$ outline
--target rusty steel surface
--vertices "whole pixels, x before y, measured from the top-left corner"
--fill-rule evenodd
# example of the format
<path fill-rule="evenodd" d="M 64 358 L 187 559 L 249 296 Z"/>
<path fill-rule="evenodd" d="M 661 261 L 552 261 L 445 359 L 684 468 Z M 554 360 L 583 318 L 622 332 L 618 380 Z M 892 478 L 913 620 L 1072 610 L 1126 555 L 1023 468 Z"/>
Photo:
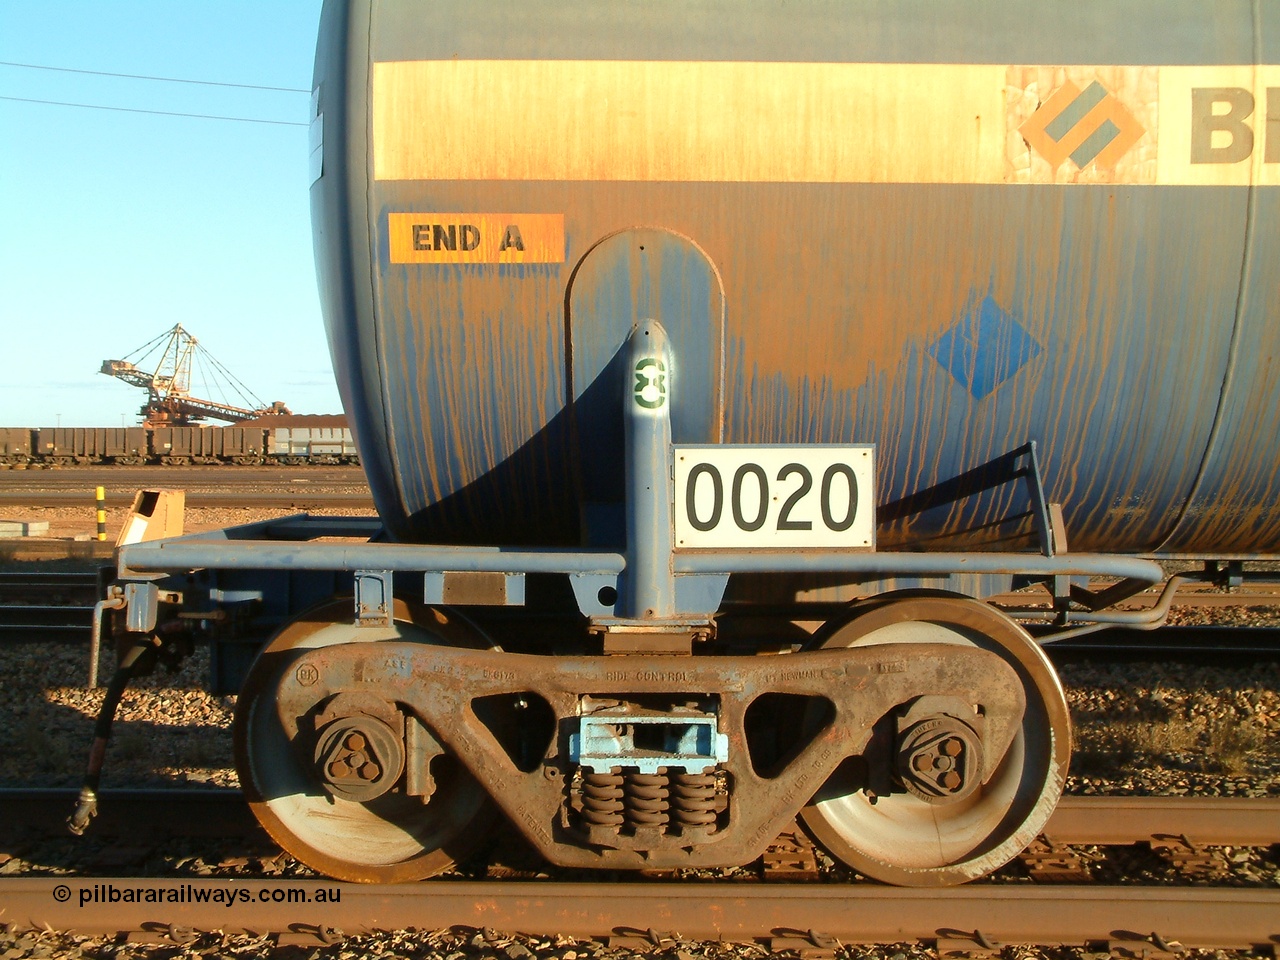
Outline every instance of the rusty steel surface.
<path fill-rule="evenodd" d="M 1280 538 L 1275 437 L 1280 435 L 1280 402 L 1267 365 L 1280 347 L 1280 329 L 1268 319 L 1277 296 L 1280 214 L 1274 132 L 1255 119 L 1231 171 L 1197 138 L 1207 90 L 1238 89 L 1260 118 L 1276 69 L 1276 15 L 1270 4 L 1178 5 L 1184 29 L 1165 29 L 1157 3 L 1087 0 L 1070 19 L 996 0 L 972 6 L 954 30 L 910 4 L 804 5 L 783 18 L 763 3 L 717 18 L 709 12 L 541 5 L 504 29 L 483 5 L 445 5 L 425 16 L 413 3 L 330 2 L 322 20 L 315 79 L 323 125 L 323 172 L 312 188 L 324 309 L 339 381 L 380 512 L 397 538 L 421 540 L 563 544 L 594 533 L 578 508 L 620 500 L 612 359 L 632 321 L 655 317 L 670 331 L 695 385 L 674 397 L 676 442 L 877 443 L 882 496 L 887 502 L 962 473 L 1033 439 L 1040 444 L 1048 500 L 1061 504 L 1073 548 L 1274 553 Z M 1014 501 L 997 492 L 924 518 L 902 518 L 880 533 L 885 546 L 948 533 L 955 548 L 984 542 L 964 529 L 1006 515 Z M 504 260 L 449 233 L 535 213 L 539 255 Z M 425 238 L 408 257 L 394 247 L 392 223 L 416 223 Z M 1075 150 L 1107 115 L 1098 150 Z"/>
<path fill-rule="evenodd" d="M 1022 726 L 1025 690 L 1018 672 L 997 654 L 978 648 L 931 642 L 817 651 L 785 657 L 542 657 L 417 644 L 366 628 L 370 640 L 349 644 L 350 627 L 335 624 L 329 631 L 336 643 L 325 646 L 323 627 L 303 643 L 266 654 L 257 663 L 237 712 L 253 721 L 239 741 L 266 752 L 254 765 L 254 781 L 267 810 L 290 809 L 310 780 L 292 744 L 308 735 L 303 722 L 326 697 L 375 693 L 419 716 L 447 751 L 458 758 L 530 842 L 551 862 L 569 866 L 654 868 L 745 863 L 756 858 L 845 757 L 863 752 L 875 722 L 895 706 L 923 693 L 983 704 L 983 747 L 992 766 L 1003 757 Z M 582 694 L 597 698 L 692 697 L 716 691 L 719 727 L 731 744 L 724 767 L 733 781 L 727 824 L 688 828 L 681 832 L 606 836 L 592 826 L 583 831 L 566 820 L 566 736 L 580 715 Z M 834 715 L 827 725 L 807 730 L 782 770 L 756 771 L 748 746 L 746 713 L 753 700 L 768 692 L 829 703 Z M 505 695 L 541 700 L 555 721 L 542 761 L 523 769 L 477 713 L 475 702 Z M 1018 822 L 1031 821 L 1029 841 L 1052 808 L 1052 801 L 1017 810 Z M 985 837 L 964 836 L 955 851 L 990 853 Z M 1061 771 L 1039 771 L 1053 782 L 1053 800 L 1060 791 Z M 316 823 L 297 820 L 291 829 L 314 832 Z M 318 846 L 299 837 L 299 849 Z M 980 858 L 988 871 L 1000 864 Z M 352 805 L 336 800 L 337 813 Z"/>
<path fill-rule="evenodd" d="M 467 855 L 486 835 L 492 811 L 483 789 L 465 770 L 455 769 L 438 784 L 431 800 L 406 793 L 377 796 L 368 804 L 330 796 L 318 788 L 312 764 L 299 761 L 298 715 L 291 721 L 279 712 L 277 701 L 280 661 L 293 662 L 289 678 L 299 690 L 310 690 L 320 674 L 310 675 L 328 644 L 350 645 L 350 630 L 332 627 L 331 617 L 347 604 L 331 604 L 288 626 L 272 639 L 256 663 L 238 697 L 233 733 L 237 770 L 254 815 L 275 841 L 303 862 L 330 876 L 367 883 L 405 882 L 439 874 Z M 468 647 L 477 645 L 464 626 L 428 632 L 399 621 L 389 630 L 406 641 L 399 645 L 412 657 L 416 646 L 452 642 Z M 400 603 L 395 614 L 403 622 L 407 613 Z M 446 652 L 433 645 L 427 655 Z"/>
<path fill-rule="evenodd" d="M 181 936 L 181 929 L 310 935 L 318 943 L 341 932 L 474 926 L 503 931 L 591 938 L 639 938 L 660 946 L 664 939 L 748 940 L 834 938 L 846 943 L 946 942 L 979 938 L 999 944 L 1110 944 L 1140 951 L 1175 942 L 1185 947 L 1236 949 L 1273 948 L 1280 940 L 1280 891 L 1267 889 L 978 885 L 940 891 L 861 886 L 853 890 L 828 886 L 691 883 L 595 884 L 442 882 L 426 885 L 352 886 L 312 881 L 103 879 L 90 881 L 73 878 L 5 879 L 0 879 L 0 898 L 6 922 L 89 935 L 145 930 Z"/>
<path fill-rule="evenodd" d="M 1267 846 L 1280 842 L 1280 799 L 1234 800 L 1229 797 L 1064 797 L 1044 830 L 1044 835 L 1060 843 L 1107 845 L 1139 842 L 1158 835 L 1183 836 L 1199 844 L 1248 845 Z"/>

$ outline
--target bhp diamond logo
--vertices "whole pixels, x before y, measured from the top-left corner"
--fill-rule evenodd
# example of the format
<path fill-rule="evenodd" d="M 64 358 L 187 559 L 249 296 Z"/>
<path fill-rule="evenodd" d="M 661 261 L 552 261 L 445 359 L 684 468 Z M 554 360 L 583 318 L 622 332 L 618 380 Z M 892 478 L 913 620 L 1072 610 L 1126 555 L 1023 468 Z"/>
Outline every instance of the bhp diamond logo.
<path fill-rule="evenodd" d="M 1092 163 L 1097 169 L 1109 170 L 1148 132 L 1124 104 L 1095 79 L 1082 91 L 1073 81 L 1068 80 L 1018 128 L 1026 142 L 1056 170 L 1069 158 L 1081 171 Z"/>

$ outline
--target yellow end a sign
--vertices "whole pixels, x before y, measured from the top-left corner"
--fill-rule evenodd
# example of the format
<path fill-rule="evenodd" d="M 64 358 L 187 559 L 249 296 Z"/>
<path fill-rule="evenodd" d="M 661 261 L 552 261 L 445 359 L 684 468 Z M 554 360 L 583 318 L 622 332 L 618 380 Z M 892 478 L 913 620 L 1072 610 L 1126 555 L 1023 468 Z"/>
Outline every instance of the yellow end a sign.
<path fill-rule="evenodd" d="M 565 257 L 564 214 L 505 214 L 431 213 L 389 213 L 388 218 L 388 236 L 391 264 L 459 264 L 562 263 Z"/>

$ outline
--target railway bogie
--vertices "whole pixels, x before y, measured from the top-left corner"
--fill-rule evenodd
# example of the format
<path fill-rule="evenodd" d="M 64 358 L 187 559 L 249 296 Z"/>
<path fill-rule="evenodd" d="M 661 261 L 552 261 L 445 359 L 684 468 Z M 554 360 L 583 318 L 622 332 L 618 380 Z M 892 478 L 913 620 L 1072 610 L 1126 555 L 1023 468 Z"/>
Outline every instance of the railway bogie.
<path fill-rule="evenodd" d="M 795 817 L 835 859 L 893 884 L 946 885 L 985 875 L 1016 855 L 1045 825 L 1063 789 L 1072 741 L 1063 690 L 1039 644 L 1116 624 L 1152 628 L 1166 615 L 1176 578 L 1154 611 L 1128 613 L 1116 605 L 1167 578 L 1158 560 L 1174 553 L 1228 561 L 1274 555 L 1280 535 L 1275 303 L 1280 302 L 1280 170 L 1255 107 L 1280 85 L 1273 8 L 1174 3 L 1186 23 L 1166 31 L 1167 3 L 1085 0 L 1066 13 L 996 0 L 954 8 L 914 3 L 745 5 L 723 21 L 708 7 L 329 0 L 315 60 L 312 206 L 325 321 L 340 390 L 380 517 L 376 520 L 295 518 L 121 548 L 118 616 L 141 658 L 175 623 L 225 633 L 276 624 L 237 701 L 238 770 L 261 821 L 281 844 L 322 871 L 352 879 L 390 882 L 438 873 L 499 814 L 550 861 L 575 867 L 660 868 L 747 864 Z M 1041 604 L 1002 610 L 982 598 L 1016 587 L 1035 588 Z M 265 449 L 294 457 L 294 446 L 273 436 Z"/>

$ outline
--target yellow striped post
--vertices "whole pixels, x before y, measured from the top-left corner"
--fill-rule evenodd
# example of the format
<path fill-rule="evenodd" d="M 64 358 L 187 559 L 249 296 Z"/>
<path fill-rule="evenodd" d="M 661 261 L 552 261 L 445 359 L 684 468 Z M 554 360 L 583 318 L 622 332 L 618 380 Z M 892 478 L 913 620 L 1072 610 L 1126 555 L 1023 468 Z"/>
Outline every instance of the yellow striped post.
<path fill-rule="evenodd" d="M 102 486 L 96 486 L 96 501 L 97 511 L 96 515 L 97 523 L 97 541 L 103 541 L 107 540 L 106 527 L 105 488 Z"/>

